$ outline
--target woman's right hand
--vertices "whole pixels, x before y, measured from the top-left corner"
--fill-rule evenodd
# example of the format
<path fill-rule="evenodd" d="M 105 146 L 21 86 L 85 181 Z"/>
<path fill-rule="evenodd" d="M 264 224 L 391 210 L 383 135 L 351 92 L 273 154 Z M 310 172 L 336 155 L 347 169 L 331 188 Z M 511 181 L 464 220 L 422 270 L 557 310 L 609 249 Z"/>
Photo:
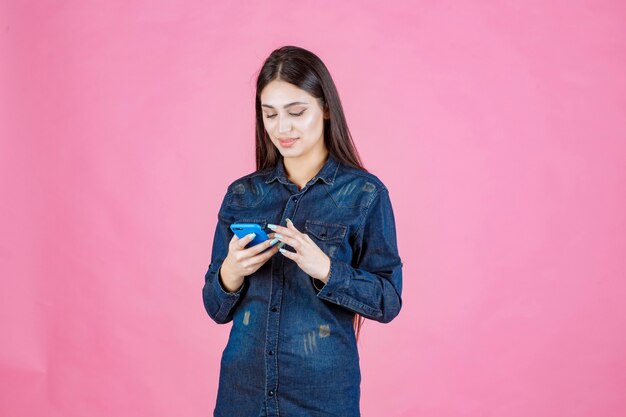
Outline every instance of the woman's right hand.
<path fill-rule="evenodd" d="M 245 276 L 249 276 L 255 272 L 278 251 L 277 242 L 272 243 L 275 233 L 268 234 L 269 239 L 261 243 L 246 249 L 245 246 L 254 239 L 254 234 L 247 235 L 241 239 L 234 235 L 229 243 L 229 250 L 227 256 L 223 262 L 219 272 L 219 277 L 223 285 L 224 289 L 230 292 L 236 292 L 243 284 Z M 261 254 L 264 249 L 271 247 L 272 248 Z"/>

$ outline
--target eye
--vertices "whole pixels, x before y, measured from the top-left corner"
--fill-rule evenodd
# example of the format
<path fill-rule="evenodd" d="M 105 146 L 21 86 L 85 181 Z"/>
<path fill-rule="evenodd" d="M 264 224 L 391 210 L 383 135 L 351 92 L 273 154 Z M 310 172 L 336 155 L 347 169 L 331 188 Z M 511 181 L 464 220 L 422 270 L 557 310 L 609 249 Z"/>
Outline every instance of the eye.
<path fill-rule="evenodd" d="M 292 116 L 298 117 L 302 115 L 306 110 L 306 109 L 298 113 L 288 113 Z M 268 119 L 271 119 L 275 117 L 277 115 L 275 114 L 271 115 L 266 115 L 267 120 Z"/>

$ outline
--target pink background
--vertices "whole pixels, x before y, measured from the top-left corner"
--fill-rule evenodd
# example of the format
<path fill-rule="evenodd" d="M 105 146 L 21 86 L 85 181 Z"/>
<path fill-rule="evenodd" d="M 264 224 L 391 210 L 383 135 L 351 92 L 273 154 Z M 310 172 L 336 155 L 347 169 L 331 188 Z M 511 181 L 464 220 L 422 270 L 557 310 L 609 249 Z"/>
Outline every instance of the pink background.
<path fill-rule="evenodd" d="M 254 170 L 253 103 L 255 73 L 271 50 L 287 43 L 316 52 L 327 64 L 338 86 L 351 131 L 367 167 L 388 185 L 396 215 L 404 274 L 403 311 L 390 325 L 366 321 L 361 344 L 363 416 L 536 416 L 623 416 L 626 408 L 626 137 L 626 8 L 622 1 L 496 1 L 336 2 L 161 2 L 139 1 L 94 2 L 70 1 L 3 1 L 0 5 L 0 331 L 0 415 L 24 417 L 211 416 L 218 382 L 219 361 L 230 327 L 215 325 L 204 311 L 201 294 L 219 204 L 229 181 Z"/>

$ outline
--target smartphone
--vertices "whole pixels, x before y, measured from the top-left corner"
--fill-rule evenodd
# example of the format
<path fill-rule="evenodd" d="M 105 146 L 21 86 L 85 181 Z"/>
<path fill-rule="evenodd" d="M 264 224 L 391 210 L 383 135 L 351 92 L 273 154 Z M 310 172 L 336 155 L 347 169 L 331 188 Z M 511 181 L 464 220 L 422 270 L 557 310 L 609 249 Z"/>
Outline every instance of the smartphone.
<path fill-rule="evenodd" d="M 230 225 L 231 230 L 241 239 L 250 233 L 255 233 L 256 235 L 253 240 L 246 245 L 246 248 L 250 247 L 263 242 L 270 239 L 258 223 L 234 223 Z"/>

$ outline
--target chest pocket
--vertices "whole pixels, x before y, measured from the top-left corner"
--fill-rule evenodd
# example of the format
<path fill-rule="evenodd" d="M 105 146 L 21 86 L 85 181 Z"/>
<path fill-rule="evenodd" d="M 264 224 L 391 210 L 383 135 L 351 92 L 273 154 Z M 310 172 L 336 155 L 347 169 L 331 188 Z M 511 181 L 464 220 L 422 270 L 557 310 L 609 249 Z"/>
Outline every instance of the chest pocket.
<path fill-rule="evenodd" d="M 312 220 L 307 220 L 305 223 L 306 232 L 331 259 L 335 254 L 338 247 L 343 241 L 347 232 L 347 226 L 339 224 L 328 223 Z"/>

